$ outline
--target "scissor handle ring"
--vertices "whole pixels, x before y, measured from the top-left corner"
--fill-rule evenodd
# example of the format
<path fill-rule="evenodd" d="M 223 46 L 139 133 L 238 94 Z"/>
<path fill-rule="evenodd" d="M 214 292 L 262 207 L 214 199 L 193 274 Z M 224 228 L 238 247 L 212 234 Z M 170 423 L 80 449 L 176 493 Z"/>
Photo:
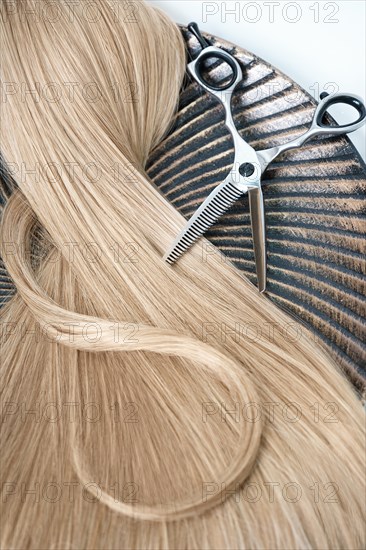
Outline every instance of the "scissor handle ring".
<path fill-rule="evenodd" d="M 350 105 L 356 109 L 359 114 L 359 118 L 353 122 L 347 124 L 339 125 L 333 128 L 339 128 L 337 129 L 347 128 L 356 125 L 363 121 L 366 117 L 366 109 L 364 104 L 361 99 L 351 95 L 345 94 L 338 94 L 334 95 L 325 97 L 319 105 L 315 120 L 318 127 L 328 129 L 331 127 L 323 123 L 322 120 L 325 113 L 329 108 L 332 105 L 340 103 L 344 103 Z"/>
<path fill-rule="evenodd" d="M 196 75 L 203 85 L 210 89 L 214 91 L 224 91 L 232 87 L 232 85 L 236 82 L 238 75 L 238 71 L 236 63 L 234 59 L 230 55 L 220 51 L 202 51 L 202 52 L 197 59 L 195 69 Z M 216 58 L 221 59 L 227 63 L 230 67 L 232 71 L 232 76 L 229 82 L 224 85 L 216 86 L 209 82 L 203 77 L 202 72 L 203 62 L 210 58 Z"/>

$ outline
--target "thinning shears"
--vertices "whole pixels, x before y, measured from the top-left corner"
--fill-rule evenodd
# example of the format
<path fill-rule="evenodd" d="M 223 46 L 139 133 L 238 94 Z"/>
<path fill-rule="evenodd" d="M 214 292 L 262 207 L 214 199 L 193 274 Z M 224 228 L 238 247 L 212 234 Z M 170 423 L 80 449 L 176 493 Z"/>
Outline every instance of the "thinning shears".
<path fill-rule="evenodd" d="M 241 67 L 235 58 L 224 50 L 210 45 L 201 34 L 196 23 L 191 23 L 188 28 L 200 42 L 202 49 L 197 58 L 188 64 L 188 70 L 196 81 L 208 92 L 218 98 L 223 105 L 226 113 L 225 123 L 232 136 L 235 154 L 233 167 L 223 182 L 216 186 L 192 216 L 164 256 L 164 260 L 172 264 L 206 232 L 243 194 L 248 193 L 256 270 L 259 292 L 266 290 L 266 249 L 264 203 L 261 187 L 261 176 L 271 162 L 283 152 L 300 146 L 313 137 L 321 135 L 339 135 L 355 131 L 365 123 L 366 111 L 363 100 L 354 94 L 335 93 L 330 95 L 323 93 L 314 114 L 309 130 L 297 138 L 287 143 L 264 150 L 256 151 L 240 136 L 235 126 L 231 110 L 231 100 L 234 89 L 243 78 Z M 359 116 L 353 123 L 340 126 L 328 126 L 323 123 L 324 115 L 331 105 L 338 103 L 348 104 L 356 109 Z M 218 59 L 227 63 L 231 70 L 230 80 L 223 85 L 217 86 L 206 79 L 202 73 L 207 59 Z"/>

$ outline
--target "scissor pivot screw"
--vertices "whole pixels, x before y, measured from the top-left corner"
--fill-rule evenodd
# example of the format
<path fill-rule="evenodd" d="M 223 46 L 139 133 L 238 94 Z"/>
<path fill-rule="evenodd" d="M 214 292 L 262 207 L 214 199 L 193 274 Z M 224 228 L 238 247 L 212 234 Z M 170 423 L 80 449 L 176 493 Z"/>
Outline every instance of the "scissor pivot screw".
<path fill-rule="evenodd" d="M 244 164 L 240 165 L 239 170 L 240 175 L 244 177 L 249 177 L 254 173 L 255 169 L 254 165 L 250 163 L 242 163 Z"/>

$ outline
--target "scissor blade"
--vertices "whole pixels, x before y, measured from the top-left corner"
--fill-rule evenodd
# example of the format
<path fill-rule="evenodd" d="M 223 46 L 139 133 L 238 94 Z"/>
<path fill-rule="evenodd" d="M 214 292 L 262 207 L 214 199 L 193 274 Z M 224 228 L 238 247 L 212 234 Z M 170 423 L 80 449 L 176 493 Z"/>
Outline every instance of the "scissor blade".
<path fill-rule="evenodd" d="M 253 243 L 254 252 L 258 285 L 259 292 L 264 292 L 266 288 L 266 253 L 265 230 L 265 221 L 264 210 L 263 195 L 260 187 L 248 191 L 250 209 Z"/>
<path fill-rule="evenodd" d="M 189 220 L 184 228 L 165 255 L 163 259 L 171 265 L 183 254 L 222 216 L 236 201 L 243 193 L 243 190 L 240 190 L 229 182 L 225 181 L 213 190 Z"/>

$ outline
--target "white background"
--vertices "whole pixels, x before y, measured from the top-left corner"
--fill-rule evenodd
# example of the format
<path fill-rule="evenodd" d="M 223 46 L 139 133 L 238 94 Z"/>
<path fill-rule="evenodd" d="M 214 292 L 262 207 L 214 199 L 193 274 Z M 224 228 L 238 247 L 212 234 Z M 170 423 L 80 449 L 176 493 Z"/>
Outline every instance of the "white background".
<path fill-rule="evenodd" d="M 354 93 L 366 100 L 366 2 L 362 0 L 341 0 L 331 1 L 299 0 L 292 2 L 285 0 L 228 1 L 172 0 L 150 0 L 150 3 L 163 9 L 174 21 L 185 25 L 192 21 L 196 21 L 201 29 L 228 40 L 258 55 L 285 73 L 318 100 L 323 89 L 329 93 L 336 91 Z M 349 135 L 364 160 L 366 157 L 366 135 L 364 127 Z M 350 120 L 344 118 L 350 111 L 337 106 L 331 109 L 331 113 L 340 124 Z"/>

